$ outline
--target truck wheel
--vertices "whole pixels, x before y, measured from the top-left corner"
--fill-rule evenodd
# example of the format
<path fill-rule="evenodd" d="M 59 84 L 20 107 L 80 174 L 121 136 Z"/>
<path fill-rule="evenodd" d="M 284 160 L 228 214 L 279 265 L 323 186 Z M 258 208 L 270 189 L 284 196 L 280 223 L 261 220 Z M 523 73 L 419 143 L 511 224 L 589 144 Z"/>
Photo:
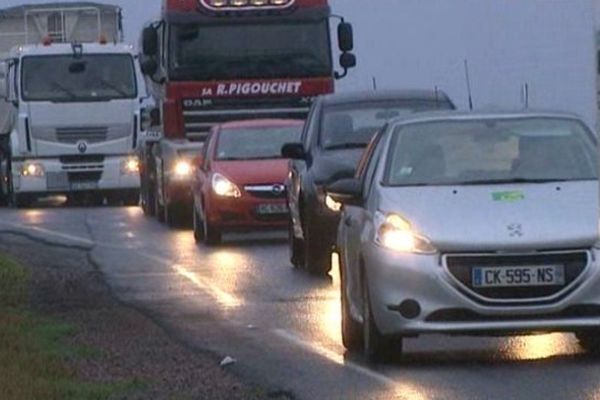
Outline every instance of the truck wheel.
<path fill-rule="evenodd" d="M 318 236 L 316 231 L 310 222 L 310 221 L 305 214 L 304 223 L 304 238 L 303 245 L 304 265 L 306 270 L 315 275 L 327 275 L 331 269 L 331 250 L 325 240 L 325 242 Z"/>
<path fill-rule="evenodd" d="M 144 194 L 142 197 L 142 209 L 145 215 L 150 217 L 155 216 L 155 201 L 154 190 L 151 188 L 144 192 Z"/>
<path fill-rule="evenodd" d="M 341 281 L 340 285 L 341 297 L 341 303 L 342 317 L 341 322 L 342 340 L 344 347 L 350 351 L 354 351 L 361 350 L 363 346 L 363 334 L 362 325 L 354 320 L 350 312 L 350 306 L 346 291 L 347 284 L 343 267 L 341 264 L 342 262 L 340 256 L 340 275 Z"/>
<path fill-rule="evenodd" d="M 203 221 L 204 239 L 204 243 L 208 246 L 215 246 L 221 244 L 222 238 L 222 233 L 218 228 L 211 224 L 205 219 Z"/>
<path fill-rule="evenodd" d="M 304 266 L 304 244 L 302 240 L 295 237 L 294 232 L 293 223 L 290 221 L 288 228 L 288 240 L 290 256 L 290 260 L 294 268 L 300 268 Z"/>
<path fill-rule="evenodd" d="M 179 206 L 179 204 L 166 204 L 164 207 L 164 219 L 168 226 L 173 228 L 181 226 L 182 222 L 182 211 Z"/>
<path fill-rule="evenodd" d="M 164 216 L 165 211 L 163 205 L 162 207 L 158 199 L 158 194 L 154 194 L 154 213 L 156 217 L 159 222 L 164 223 L 165 221 L 165 214 Z"/>
<path fill-rule="evenodd" d="M 364 353 L 368 360 L 372 362 L 388 362 L 400 356 L 402 352 L 402 339 L 397 339 L 393 340 L 382 335 L 379 330 L 373 315 L 369 292 L 368 284 L 366 278 L 362 278 L 362 285 L 363 321 L 363 345 Z"/>
<path fill-rule="evenodd" d="M 194 238 L 197 244 L 203 241 L 205 236 L 204 231 L 204 227 L 203 222 L 198 213 L 195 204 L 193 207 L 193 226 Z"/>

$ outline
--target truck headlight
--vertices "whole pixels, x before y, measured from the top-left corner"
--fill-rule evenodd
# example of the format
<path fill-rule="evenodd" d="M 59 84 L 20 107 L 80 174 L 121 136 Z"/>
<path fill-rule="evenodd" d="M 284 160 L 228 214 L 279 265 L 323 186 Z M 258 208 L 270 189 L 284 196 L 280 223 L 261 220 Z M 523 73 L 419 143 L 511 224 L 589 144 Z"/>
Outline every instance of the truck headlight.
<path fill-rule="evenodd" d="M 45 175 L 45 171 L 43 165 L 38 163 L 25 163 L 22 168 L 21 173 L 22 176 L 29 177 L 42 177 Z"/>
<path fill-rule="evenodd" d="M 241 198 L 241 192 L 237 186 L 227 178 L 219 173 L 214 173 L 212 180 L 212 187 L 215 194 L 219 196 L 224 197 Z"/>
<path fill-rule="evenodd" d="M 123 161 L 123 162 L 121 166 L 121 172 L 124 174 L 138 174 L 140 169 L 140 163 L 138 158 L 136 157 L 130 157 Z"/>
<path fill-rule="evenodd" d="M 396 252 L 403 253 L 432 254 L 436 253 L 436 250 L 428 239 L 416 232 L 408 221 L 402 217 L 396 214 L 385 214 L 378 212 L 375 217 L 377 231 L 375 240 L 377 244 L 385 248 Z"/>
<path fill-rule="evenodd" d="M 187 179 L 191 177 L 193 169 L 191 162 L 187 160 L 178 160 L 175 164 L 173 170 L 173 174 L 174 178 L 179 179 Z"/>

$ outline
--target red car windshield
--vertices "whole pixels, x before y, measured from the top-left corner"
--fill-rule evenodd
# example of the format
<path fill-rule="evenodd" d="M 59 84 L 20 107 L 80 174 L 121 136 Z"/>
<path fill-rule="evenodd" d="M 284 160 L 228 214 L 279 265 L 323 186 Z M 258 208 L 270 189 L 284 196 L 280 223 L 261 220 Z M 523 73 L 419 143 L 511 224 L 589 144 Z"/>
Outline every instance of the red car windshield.
<path fill-rule="evenodd" d="M 281 158 L 281 149 L 284 144 L 290 142 L 298 141 L 302 130 L 302 125 L 287 126 L 255 127 L 235 128 L 226 128 L 220 131 L 216 152 L 216 159 L 222 161 L 266 159 L 270 159 Z"/>

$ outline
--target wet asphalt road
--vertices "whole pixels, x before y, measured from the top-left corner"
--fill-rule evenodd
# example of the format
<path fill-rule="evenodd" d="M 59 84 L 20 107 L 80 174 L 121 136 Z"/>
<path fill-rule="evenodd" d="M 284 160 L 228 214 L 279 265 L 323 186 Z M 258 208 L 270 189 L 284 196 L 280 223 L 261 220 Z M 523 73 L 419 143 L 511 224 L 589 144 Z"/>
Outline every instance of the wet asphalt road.
<path fill-rule="evenodd" d="M 404 399 L 415 400 L 438 399 L 600 399 L 600 362 L 583 354 L 573 335 L 561 334 L 507 338 L 487 338 L 428 336 L 406 340 L 404 357 L 401 363 L 375 367 L 369 365 L 359 356 L 346 353 L 341 345 L 340 332 L 339 280 L 336 273 L 331 279 L 316 278 L 292 269 L 289 263 L 284 233 L 226 236 L 224 245 L 214 249 L 196 245 L 190 231 L 169 229 L 144 216 L 139 208 L 42 208 L 29 210 L 0 209 L 0 232 L 16 231 L 51 242 L 90 249 L 90 256 L 104 274 L 119 299 L 145 312 L 171 333 L 191 347 L 233 357 L 239 361 L 233 367 L 238 373 L 276 390 L 292 393 L 297 399 Z"/>

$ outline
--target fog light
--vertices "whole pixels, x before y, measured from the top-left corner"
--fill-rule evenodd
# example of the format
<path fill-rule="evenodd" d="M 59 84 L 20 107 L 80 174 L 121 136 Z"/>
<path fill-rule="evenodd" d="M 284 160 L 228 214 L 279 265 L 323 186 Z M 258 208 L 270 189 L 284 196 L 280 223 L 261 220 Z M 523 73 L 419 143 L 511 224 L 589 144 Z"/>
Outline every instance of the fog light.
<path fill-rule="evenodd" d="M 135 174 L 139 173 L 140 168 L 140 164 L 138 158 L 136 157 L 132 157 L 127 159 L 123 162 L 121 170 L 123 174 Z"/>
<path fill-rule="evenodd" d="M 326 195 L 325 202 L 326 207 L 330 210 L 334 212 L 340 212 L 342 208 L 342 204 L 334 200 L 330 195 Z"/>
<path fill-rule="evenodd" d="M 191 175 L 193 170 L 192 166 L 190 162 L 186 160 L 180 160 L 178 161 L 177 161 L 173 170 L 173 173 L 176 178 L 189 178 Z"/>

